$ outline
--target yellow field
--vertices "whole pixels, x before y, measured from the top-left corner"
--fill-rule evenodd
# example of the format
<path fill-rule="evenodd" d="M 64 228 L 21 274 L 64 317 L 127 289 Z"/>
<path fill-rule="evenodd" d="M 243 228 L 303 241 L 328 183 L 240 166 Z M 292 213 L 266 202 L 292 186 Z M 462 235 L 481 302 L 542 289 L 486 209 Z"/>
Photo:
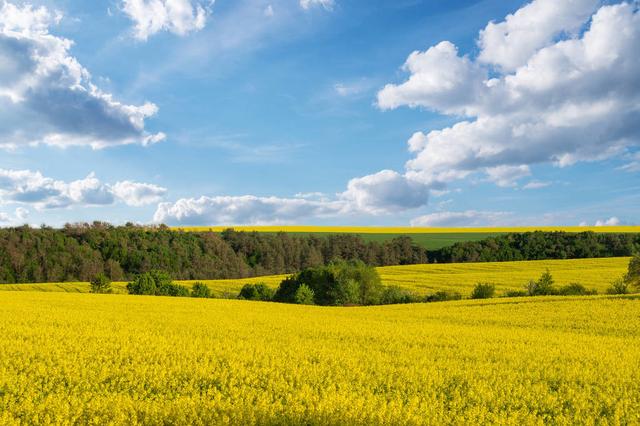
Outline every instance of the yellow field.
<path fill-rule="evenodd" d="M 577 282 L 594 289 L 603 294 L 613 280 L 621 276 L 627 269 L 629 258 L 602 258 L 597 259 L 548 260 L 540 261 L 468 263 L 394 266 L 377 268 L 385 285 L 397 285 L 421 295 L 426 295 L 441 290 L 453 290 L 469 295 L 477 282 L 487 282 L 495 284 L 499 295 L 506 290 L 522 290 L 528 279 L 535 279 L 548 268 L 559 286 Z M 235 297 L 244 284 L 263 282 L 273 288 L 277 288 L 286 275 L 224 280 L 203 280 L 217 296 Z M 0 285 L 0 290 L 14 290 L 82 292 L 89 292 L 89 283 L 56 283 L 52 284 L 18 284 Z M 120 293 L 126 293 L 126 283 L 113 283 L 114 291 Z M 194 281 L 178 281 L 190 288 Z"/>
<path fill-rule="evenodd" d="M 21 292 L 3 292 L 0 299 L 0 424 L 286 424 L 636 424 L 640 423 L 640 301 L 629 297 L 534 298 L 504 299 L 361 308 L 328 308 L 240 301 L 135 296 Z"/>
<path fill-rule="evenodd" d="M 412 234 L 445 233 L 449 234 L 464 233 L 496 233 L 546 231 L 582 232 L 589 231 L 600 233 L 640 233 L 640 226 L 574 226 L 564 227 L 560 226 L 526 227 L 500 227 L 450 228 L 398 227 L 360 227 L 338 226 L 230 226 L 175 227 L 172 229 L 195 232 L 220 232 L 231 227 L 238 231 L 251 231 L 273 233 L 278 232 L 301 233 L 325 233 L 384 234 Z"/>

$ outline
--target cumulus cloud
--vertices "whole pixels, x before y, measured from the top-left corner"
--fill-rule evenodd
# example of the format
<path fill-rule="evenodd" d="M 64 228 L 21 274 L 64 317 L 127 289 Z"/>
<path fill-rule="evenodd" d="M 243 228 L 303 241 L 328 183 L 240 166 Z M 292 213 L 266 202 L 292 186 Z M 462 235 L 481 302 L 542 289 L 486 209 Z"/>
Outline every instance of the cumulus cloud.
<path fill-rule="evenodd" d="M 506 212 L 497 212 L 469 210 L 461 212 L 437 212 L 418 217 L 411 221 L 411 226 L 418 227 L 475 227 L 504 225 L 504 220 L 509 217 L 512 213 Z"/>
<path fill-rule="evenodd" d="M 332 11 L 335 5 L 335 1 L 333 0 L 300 0 L 300 6 L 305 10 L 309 9 L 314 6 L 320 6 L 327 10 Z"/>
<path fill-rule="evenodd" d="M 206 2 L 195 0 L 122 0 L 121 10 L 134 22 L 134 36 L 141 40 L 146 40 L 151 36 L 161 31 L 167 31 L 182 36 L 192 32 L 201 30 L 205 27 L 209 9 L 213 1 Z"/>
<path fill-rule="evenodd" d="M 113 185 L 103 183 L 92 173 L 83 179 L 67 182 L 43 176 L 39 171 L 23 170 L 12 170 L 0 169 L 0 204 L 17 203 L 31 205 L 38 210 L 70 207 L 75 206 L 91 206 L 110 205 L 116 202 L 122 202 L 131 206 L 140 206 L 159 202 L 165 194 L 167 190 L 156 185 L 126 181 L 118 182 Z M 17 218 L 24 215 L 26 211 L 23 207 L 20 211 L 16 211 Z"/>
<path fill-rule="evenodd" d="M 0 212 L 0 225 L 9 225 L 7 226 L 16 225 L 20 225 L 25 223 L 29 216 L 29 211 L 21 207 L 15 209 L 14 214 L 10 214 L 5 212 Z"/>
<path fill-rule="evenodd" d="M 18 6 L 5 2 L 0 2 L 0 147 L 13 148 L 23 145 L 90 146 L 95 149 L 124 144 L 136 144 L 148 145 L 164 139 L 164 133 L 151 134 L 145 131 L 145 120 L 155 115 L 158 109 L 154 104 L 130 105 L 116 100 L 113 95 L 100 90 L 93 82 L 90 74 L 69 52 L 74 42 L 51 34 L 48 29 L 59 22 L 62 17 L 60 13 L 53 13 L 44 7 L 35 8 L 30 5 Z"/>
<path fill-rule="evenodd" d="M 343 217 L 350 215 L 369 215 L 373 216 L 397 213 L 407 211 L 426 205 L 429 195 L 430 187 L 420 182 L 415 182 L 396 172 L 385 170 L 375 174 L 353 179 L 349 182 L 345 191 L 328 198 L 324 193 L 299 193 L 293 198 L 246 196 L 225 196 L 190 198 L 179 199 L 175 202 L 159 203 L 153 220 L 158 223 L 193 225 L 223 225 L 296 223 L 309 218 Z"/>
<path fill-rule="evenodd" d="M 445 41 L 422 52 L 413 52 L 403 67 L 410 75 L 404 83 L 386 85 L 377 95 L 380 109 L 391 109 L 403 106 L 427 108 L 444 114 L 463 118 L 452 126 L 424 133 L 419 131 L 409 139 L 409 150 L 416 156 L 406 164 L 408 178 L 427 183 L 446 183 L 481 172 L 499 185 L 510 186 L 516 180 L 530 175 L 530 165 L 549 163 L 562 167 L 585 161 L 597 161 L 616 156 L 624 156 L 637 145 L 640 138 L 640 13 L 636 4 L 624 3 L 596 8 L 595 0 L 569 0 L 565 2 L 535 0 L 501 22 L 489 24 L 480 34 L 478 42 L 480 52 L 476 58 L 461 55 L 452 43 Z"/>
<path fill-rule="evenodd" d="M 247 195 L 245 196 L 226 196 L 191 198 L 180 199 L 174 203 L 160 203 L 154 215 L 154 221 L 159 223 L 200 225 L 257 224 L 271 224 L 296 222 L 302 219 L 311 217 L 318 218 L 334 216 L 344 210 L 344 204 L 337 201 L 321 201 L 297 198 L 261 197 Z"/>
<path fill-rule="evenodd" d="M 359 212 L 374 214 L 390 213 L 420 207 L 427 204 L 430 190 L 428 185 L 408 178 L 394 171 L 384 170 L 375 174 L 353 179 L 348 183 L 347 190 L 340 195 L 340 199 L 346 202 L 350 209 Z"/>
<path fill-rule="evenodd" d="M 115 195 L 114 196 L 131 206 L 142 206 L 156 203 L 162 200 L 167 193 L 167 189 L 153 184 L 132 182 L 133 181 L 123 181 L 115 183 L 111 188 L 111 192 Z"/>

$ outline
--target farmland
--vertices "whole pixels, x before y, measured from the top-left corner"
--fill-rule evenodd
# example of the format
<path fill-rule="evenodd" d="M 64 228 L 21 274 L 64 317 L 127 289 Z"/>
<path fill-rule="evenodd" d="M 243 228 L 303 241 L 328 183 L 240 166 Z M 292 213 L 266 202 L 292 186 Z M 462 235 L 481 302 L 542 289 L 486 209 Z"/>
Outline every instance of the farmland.
<path fill-rule="evenodd" d="M 626 270 L 630 258 L 599 258 L 597 259 L 585 259 L 474 263 L 410 265 L 383 267 L 377 268 L 384 285 L 396 285 L 420 295 L 425 295 L 441 290 L 455 290 L 467 296 L 477 282 L 487 282 L 495 284 L 499 293 L 509 290 L 521 290 L 528 280 L 536 278 L 547 269 L 551 271 L 557 283 L 561 285 L 577 282 L 603 293 L 613 280 L 621 276 Z M 286 275 L 269 276 L 239 279 L 217 280 L 203 280 L 218 297 L 235 297 L 243 285 L 249 283 L 264 283 L 275 289 Z M 0 290 L 22 290 L 52 292 L 89 292 L 89 284 L 85 282 L 67 283 L 19 284 L 8 284 L 0 285 Z M 113 284 L 115 292 L 125 293 L 126 282 L 117 282 Z M 193 284 L 194 280 L 179 282 L 189 287 Z"/>
<path fill-rule="evenodd" d="M 0 295 L 0 423 L 9 425 L 22 423 L 145 424 L 427 424 L 457 423 L 492 424 L 590 423 L 597 418 L 604 424 L 634 424 L 640 422 L 640 301 L 631 297 L 529 298 L 358 308 L 327 308 L 241 301 L 133 296 L 22 292 L 8 292 Z"/>
<path fill-rule="evenodd" d="M 577 226 L 571 227 L 521 227 L 469 228 L 432 228 L 410 227 L 352 227 L 336 226 L 332 227 L 312 226 L 239 226 L 233 227 L 236 231 L 255 232 L 271 234 L 281 232 L 293 235 L 312 235 L 321 237 L 332 234 L 352 234 L 360 236 L 363 240 L 368 241 L 384 242 L 403 235 L 410 236 L 415 243 L 428 250 L 436 250 L 456 243 L 470 241 L 477 241 L 487 238 L 509 233 L 541 231 L 549 232 L 560 231 L 574 233 L 589 231 L 599 233 L 640 233 L 640 226 L 619 226 L 581 227 Z M 199 227 L 177 227 L 172 229 L 188 232 L 211 232 L 220 233 L 229 227 L 223 226 L 203 226 Z"/>

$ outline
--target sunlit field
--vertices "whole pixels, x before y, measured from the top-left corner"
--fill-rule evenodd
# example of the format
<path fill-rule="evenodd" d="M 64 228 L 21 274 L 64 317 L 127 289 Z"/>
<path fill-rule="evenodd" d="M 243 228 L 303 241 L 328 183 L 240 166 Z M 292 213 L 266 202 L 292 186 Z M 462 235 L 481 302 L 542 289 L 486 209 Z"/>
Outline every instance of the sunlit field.
<path fill-rule="evenodd" d="M 316 424 L 592 424 L 595 418 L 602 424 L 637 424 L 640 420 L 640 301 L 629 297 L 534 298 L 502 299 L 360 308 L 328 308 L 241 301 L 138 296 L 19 292 L 5 292 L 0 297 L 0 425 L 28 423 L 51 424 Z"/>
<path fill-rule="evenodd" d="M 547 231 L 581 232 L 590 231 L 600 233 L 640 233 L 640 226 L 570 226 L 566 227 L 558 226 L 528 227 L 483 227 L 449 228 L 401 227 L 369 227 L 327 226 L 200 226 L 196 227 L 176 227 L 172 229 L 195 232 L 220 232 L 231 227 L 237 231 L 249 231 L 273 233 L 277 232 L 296 233 L 349 233 L 362 234 L 366 233 L 377 234 L 417 234 L 460 233 L 516 233 L 538 231 Z"/>
<path fill-rule="evenodd" d="M 470 294 L 476 283 L 483 282 L 494 283 L 499 294 L 508 290 L 522 290 L 529 279 L 535 279 L 548 268 L 559 286 L 577 282 L 594 289 L 603 294 L 613 280 L 623 275 L 627 269 L 629 258 L 600 258 L 593 259 L 549 260 L 533 261 L 436 264 L 394 266 L 377 268 L 385 285 L 396 285 L 412 291 L 419 295 L 426 295 L 441 290 L 454 290 L 466 295 Z M 203 280 L 218 297 L 235 297 L 245 283 L 264 283 L 273 288 L 277 288 L 286 275 L 224 280 Z M 0 290 L 21 290 L 55 292 L 89 292 L 89 283 L 48 283 L 46 284 L 0 284 Z M 112 284 L 115 292 L 126 293 L 126 282 L 118 282 Z M 177 281 L 189 287 L 196 281 Z"/>

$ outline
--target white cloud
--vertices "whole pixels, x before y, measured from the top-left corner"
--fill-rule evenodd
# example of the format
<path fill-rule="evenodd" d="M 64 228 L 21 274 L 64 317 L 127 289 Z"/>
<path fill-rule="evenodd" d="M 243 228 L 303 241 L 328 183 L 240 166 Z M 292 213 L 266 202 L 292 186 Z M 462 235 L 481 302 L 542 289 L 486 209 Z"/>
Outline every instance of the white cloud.
<path fill-rule="evenodd" d="M 83 179 L 67 182 L 43 176 L 39 171 L 23 170 L 12 170 L 0 169 L 0 204 L 17 203 L 31 205 L 39 210 L 77 206 L 89 206 L 110 205 L 119 201 L 135 207 L 159 202 L 166 193 L 166 189 L 150 184 L 132 182 L 128 181 L 118 182 L 113 185 L 103 183 L 92 173 Z M 24 216 L 25 210 L 16 211 L 17 217 Z"/>
<path fill-rule="evenodd" d="M 531 172 L 529 166 L 525 165 L 514 166 L 508 165 L 501 165 L 495 167 L 487 168 L 485 171 L 490 181 L 501 187 L 514 187 L 519 179 L 530 176 Z"/>
<path fill-rule="evenodd" d="M 595 10 L 599 2 L 598 0 L 537 0 L 523 7 L 513 14 L 508 15 L 503 22 L 497 23 L 491 22 L 480 33 L 478 43 L 480 50 L 479 61 L 497 66 L 506 71 L 512 71 L 527 63 L 530 57 L 539 49 L 550 44 L 559 35 L 568 33 L 574 36 Z"/>
<path fill-rule="evenodd" d="M 27 219 L 29 215 L 29 211 L 21 207 L 17 207 L 12 215 L 5 212 L 0 212 L 0 225 L 15 226 L 25 224 Z"/>
<path fill-rule="evenodd" d="M 132 182 L 130 181 L 121 181 L 113 185 L 111 189 L 113 194 L 130 206 L 141 206 L 156 203 L 162 200 L 167 193 L 167 189 L 153 184 Z"/>
<path fill-rule="evenodd" d="M 505 221 L 513 214 L 508 212 L 493 212 L 469 210 L 461 212 L 437 212 L 418 217 L 411 221 L 411 226 L 418 227 L 471 227 L 494 226 L 506 226 Z"/>
<path fill-rule="evenodd" d="M 340 198 L 348 203 L 350 209 L 360 212 L 372 214 L 394 213 L 398 211 L 421 207 L 427 204 L 430 190 L 429 186 L 406 177 L 394 171 L 384 170 L 375 174 L 353 179 L 349 182 L 346 191 L 340 194 Z"/>
<path fill-rule="evenodd" d="M 18 221 L 24 221 L 29 217 L 30 211 L 22 207 L 18 207 L 15 211 L 15 216 Z"/>
<path fill-rule="evenodd" d="M 264 13 L 264 15 L 268 17 L 272 17 L 275 15 L 273 6 L 270 4 L 265 8 Z"/>
<path fill-rule="evenodd" d="M 187 0 L 122 0 L 122 11 L 135 23 L 134 32 L 135 37 L 141 40 L 146 40 L 151 36 L 161 31 L 167 31 L 182 36 L 192 32 L 200 30 L 205 27 L 208 14 L 213 1 L 208 2 Z"/>
<path fill-rule="evenodd" d="M 92 83 L 91 75 L 69 52 L 73 41 L 49 34 L 49 27 L 58 23 L 62 16 L 58 13 L 52 13 L 44 7 L 35 8 L 29 4 L 21 7 L 5 2 L 0 4 L 0 147 L 13 148 L 23 145 L 45 144 L 59 146 L 81 145 L 96 148 L 135 143 L 145 145 L 157 142 L 165 138 L 163 133 L 151 134 L 145 131 L 145 120 L 158 112 L 155 104 L 147 103 L 139 106 L 125 104 L 114 99 L 113 95 L 102 91 Z"/>
<path fill-rule="evenodd" d="M 180 199 L 174 203 L 160 203 L 154 215 L 154 221 L 158 223 L 201 225 L 222 225 L 295 223 L 302 219 L 311 217 L 318 218 L 334 216 L 340 213 L 344 207 L 343 203 L 335 201 L 329 202 L 295 198 L 261 197 L 248 195 L 244 196 L 223 196 Z"/>
<path fill-rule="evenodd" d="M 533 180 L 529 182 L 523 186 L 523 189 L 528 190 L 539 189 L 547 187 L 551 185 L 551 182 L 546 182 Z"/>
<path fill-rule="evenodd" d="M 611 218 L 604 220 L 598 220 L 594 223 L 596 227 L 607 226 L 617 226 L 621 224 L 621 220 L 616 217 L 611 217 Z"/>
<path fill-rule="evenodd" d="M 332 11 L 335 5 L 335 1 L 333 0 L 300 0 L 300 6 L 305 10 L 309 9 L 314 6 L 320 6 L 327 10 Z"/>
<path fill-rule="evenodd" d="M 305 219 L 314 218 L 344 217 L 350 215 L 366 215 L 373 216 L 399 213 L 426 205 L 429 195 L 430 187 L 422 183 L 413 181 L 393 171 L 386 170 L 375 174 L 353 179 L 349 183 L 346 190 L 330 198 L 322 193 L 306 193 L 296 194 L 295 198 L 267 197 L 260 197 L 252 195 L 187 198 L 180 199 L 175 202 L 160 203 L 154 215 L 154 221 L 158 223 L 194 225 L 221 225 L 299 223 Z"/>
<path fill-rule="evenodd" d="M 636 172 L 640 172 L 640 152 L 635 153 L 629 156 L 628 163 L 622 166 L 621 169 L 631 173 Z"/>
<path fill-rule="evenodd" d="M 508 180 L 496 179 L 496 171 L 521 171 L 520 177 L 528 176 L 525 167 L 546 162 L 562 167 L 585 161 L 596 161 L 616 156 L 623 156 L 640 142 L 640 13 L 635 5 L 625 3 L 602 7 L 589 19 L 594 2 L 589 0 L 573 0 L 562 2 L 535 0 L 502 23 L 490 24 L 480 35 L 481 52 L 477 60 L 459 54 L 453 43 L 443 42 L 423 52 L 413 52 L 403 68 L 411 74 L 405 83 L 387 85 L 377 94 L 380 109 L 390 109 L 402 106 L 423 107 L 449 115 L 467 117 L 452 126 L 426 133 L 418 132 L 409 139 L 409 149 L 416 156 L 406 164 L 406 176 L 429 184 L 463 179 L 474 173 L 485 173 L 498 184 L 509 184 Z M 538 25 L 541 16 L 546 23 Z M 578 32 L 583 24 L 587 30 Z"/>

